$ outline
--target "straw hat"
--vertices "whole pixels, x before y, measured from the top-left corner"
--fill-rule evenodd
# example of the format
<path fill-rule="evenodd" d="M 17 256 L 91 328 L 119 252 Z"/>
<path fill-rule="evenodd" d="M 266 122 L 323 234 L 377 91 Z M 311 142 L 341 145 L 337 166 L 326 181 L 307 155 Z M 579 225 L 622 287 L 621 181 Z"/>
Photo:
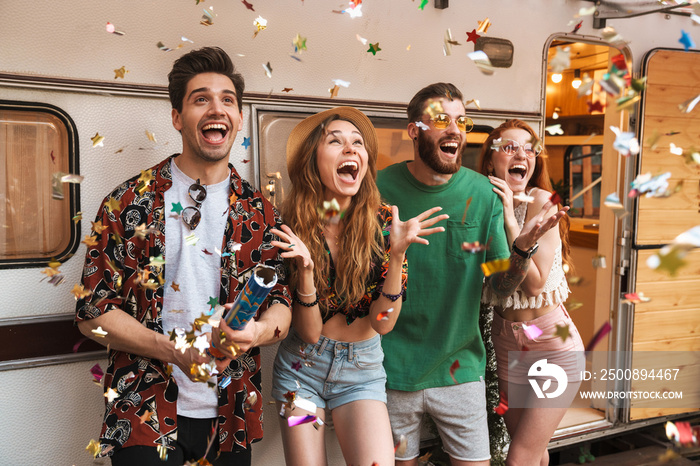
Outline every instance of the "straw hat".
<path fill-rule="evenodd" d="M 378 141 L 374 126 L 366 115 L 360 111 L 352 107 L 342 106 L 320 112 L 308 117 L 299 123 L 291 132 L 287 142 L 286 153 L 288 171 L 293 158 L 297 153 L 305 140 L 312 132 L 317 127 L 325 120 L 333 114 L 339 115 L 342 119 L 346 119 L 359 129 L 362 134 L 368 153 L 376 156 L 378 148 Z"/>

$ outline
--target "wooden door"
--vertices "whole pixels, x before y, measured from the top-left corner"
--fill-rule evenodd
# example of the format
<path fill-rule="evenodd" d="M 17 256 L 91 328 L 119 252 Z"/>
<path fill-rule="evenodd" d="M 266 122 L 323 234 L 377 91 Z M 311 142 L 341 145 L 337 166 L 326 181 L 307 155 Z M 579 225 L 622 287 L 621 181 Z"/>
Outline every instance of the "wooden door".
<path fill-rule="evenodd" d="M 639 158 L 637 173 L 657 175 L 666 172 L 672 172 L 668 183 L 671 190 L 680 182 L 679 192 L 665 198 L 638 197 L 634 235 L 633 272 L 636 277 L 636 292 L 641 292 L 652 301 L 634 305 L 632 348 L 633 352 L 666 351 L 700 352 L 700 250 L 696 249 L 686 256 L 687 265 L 678 269 L 675 275 L 651 269 L 647 264 L 647 259 L 680 234 L 700 224 L 700 165 L 687 163 L 682 156 L 671 153 L 671 143 L 686 150 L 693 146 L 700 150 L 700 105 L 686 113 L 678 106 L 700 95 L 700 53 L 675 50 L 655 50 L 646 55 L 643 72 L 648 80 L 641 107 L 641 152 Z M 682 378 L 668 385 L 669 390 L 683 390 L 683 399 L 678 408 L 657 409 L 658 401 L 631 401 L 630 419 L 635 420 L 686 412 L 688 406 L 700 406 L 700 361 L 691 353 L 683 354 Z M 647 362 L 633 354 L 632 368 L 638 368 Z M 632 382 L 632 389 L 649 389 L 647 384 Z M 663 364 L 664 353 L 659 353 L 655 356 Z"/>

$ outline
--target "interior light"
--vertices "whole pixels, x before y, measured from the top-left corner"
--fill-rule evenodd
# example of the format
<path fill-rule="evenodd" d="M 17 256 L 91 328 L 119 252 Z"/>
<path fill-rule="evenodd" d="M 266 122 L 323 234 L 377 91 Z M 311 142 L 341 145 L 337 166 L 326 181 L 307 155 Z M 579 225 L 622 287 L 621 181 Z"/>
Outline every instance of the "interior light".
<path fill-rule="evenodd" d="M 552 82 L 557 83 L 561 82 L 562 78 L 562 74 L 558 73 L 553 73 L 551 76 Z"/>
<path fill-rule="evenodd" d="M 582 83 L 582 81 L 580 78 L 580 69 L 576 69 L 574 72 L 574 79 L 573 79 L 571 84 L 574 89 L 578 89 Z"/>

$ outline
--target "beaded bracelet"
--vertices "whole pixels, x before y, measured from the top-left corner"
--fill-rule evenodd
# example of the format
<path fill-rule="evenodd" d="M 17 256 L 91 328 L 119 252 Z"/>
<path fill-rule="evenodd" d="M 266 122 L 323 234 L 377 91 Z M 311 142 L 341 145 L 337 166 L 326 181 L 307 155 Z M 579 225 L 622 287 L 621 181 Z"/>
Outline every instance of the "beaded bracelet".
<path fill-rule="evenodd" d="M 307 303 L 300 300 L 297 293 L 296 290 L 293 296 L 293 300 L 303 306 L 309 308 L 314 306 L 318 304 L 319 300 L 318 294 L 316 292 L 316 297 L 314 301 L 310 303 Z"/>
<path fill-rule="evenodd" d="M 397 301 L 404 293 L 404 289 L 402 288 L 400 292 L 397 294 L 393 294 L 385 293 L 382 289 L 381 294 L 381 295 L 393 302 Z"/>

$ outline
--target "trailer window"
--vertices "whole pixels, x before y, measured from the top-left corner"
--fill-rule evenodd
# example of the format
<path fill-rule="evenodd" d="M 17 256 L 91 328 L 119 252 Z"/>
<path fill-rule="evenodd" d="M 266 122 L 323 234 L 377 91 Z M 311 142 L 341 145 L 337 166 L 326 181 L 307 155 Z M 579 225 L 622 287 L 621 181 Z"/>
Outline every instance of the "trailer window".
<path fill-rule="evenodd" d="M 64 181 L 72 178 L 65 175 L 78 174 L 77 151 L 77 132 L 71 118 L 60 109 L 46 104 L 0 101 L 0 229 L 0 268 L 23 266 L 44 266 L 49 258 L 66 259 L 77 246 L 77 205 L 79 198 L 78 184 Z"/>

